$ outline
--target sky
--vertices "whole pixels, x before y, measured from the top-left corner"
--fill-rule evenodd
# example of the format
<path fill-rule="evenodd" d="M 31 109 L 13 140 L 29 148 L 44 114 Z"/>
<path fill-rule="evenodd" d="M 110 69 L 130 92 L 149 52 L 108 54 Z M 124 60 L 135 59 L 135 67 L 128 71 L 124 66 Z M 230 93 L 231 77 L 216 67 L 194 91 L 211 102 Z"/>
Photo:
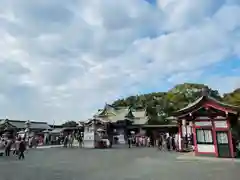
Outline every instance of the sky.
<path fill-rule="evenodd" d="M 118 1 L 108 0 L 24 0 L 19 1 L 13 0 L 0 0 L 0 114 L 0 118 L 46 121 L 50 123 L 54 121 L 59 124 L 67 120 L 85 120 L 91 117 L 98 109 L 103 107 L 106 102 L 110 103 L 116 99 L 132 95 L 156 91 L 166 91 L 177 84 L 186 82 L 203 83 L 223 93 L 228 92 L 240 87 L 240 0 L 122 0 Z"/>

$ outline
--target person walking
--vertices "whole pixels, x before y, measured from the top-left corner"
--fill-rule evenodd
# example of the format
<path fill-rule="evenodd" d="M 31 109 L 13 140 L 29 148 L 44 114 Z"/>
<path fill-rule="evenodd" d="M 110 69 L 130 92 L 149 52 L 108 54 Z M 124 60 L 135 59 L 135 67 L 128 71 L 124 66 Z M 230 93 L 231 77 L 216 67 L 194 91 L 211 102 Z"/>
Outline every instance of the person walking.
<path fill-rule="evenodd" d="M 19 154 L 19 145 L 20 143 L 19 138 L 16 138 L 14 146 L 15 150 L 15 155 L 18 156 Z"/>
<path fill-rule="evenodd" d="M 20 143 L 19 144 L 19 151 L 18 149 L 19 153 L 19 157 L 18 155 L 19 161 L 21 159 L 25 159 L 25 157 L 24 153 L 26 149 L 26 145 L 24 140 L 19 139 Z"/>
<path fill-rule="evenodd" d="M 162 135 L 160 135 L 158 141 L 158 149 L 161 150 L 162 150 L 163 144 L 163 139 Z"/>
<path fill-rule="evenodd" d="M 5 154 L 6 156 L 10 156 L 11 149 L 13 142 L 11 139 L 9 139 L 6 141 Z"/>
<path fill-rule="evenodd" d="M 63 147 L 67 148 L 68 142 L 68 137 L 67 134 L 64 138 L 63 145 Z"/>
<path fill-rule="evenodd" d="M 147 147 L 151 147 L 151 142 L 150 137 L 147 137 Z"/>
<path fill-rule="evenodd" d="M 68 138 L 68 142 L 69 144 L 68 145 L 71 149 L 73 146 L 74 137 L 73 133 L 69 135 Z"/>
<path fill-rule="evenodd" d="M 171 137 L 169 135 L 166 140 L 167 150 L 170 151 L 171 149 Z"/>
<path fill-rule="evenodd" d="M 128 147 L 131 148 L 131 143 L 132 139 L 131 136 L 128 136 Z"/>
<path fill-rule="evenodd" d="M 171 143 L 172 145 L 172 150 L 175 151 L 176 149 L 175 139 L 175 135 L 172 135 Z"/>
<path fill-rule="evenodd" d="M 162 137 L 162 150 L 165 151 L 166 151 L 167 147 L 167 137 L 165 133 Z"/>
<path fill-rule="evenodd" d="M 83 146 L 83 139 L 80 133 L 78 136 L 79 147 L 82 148 Z"/>

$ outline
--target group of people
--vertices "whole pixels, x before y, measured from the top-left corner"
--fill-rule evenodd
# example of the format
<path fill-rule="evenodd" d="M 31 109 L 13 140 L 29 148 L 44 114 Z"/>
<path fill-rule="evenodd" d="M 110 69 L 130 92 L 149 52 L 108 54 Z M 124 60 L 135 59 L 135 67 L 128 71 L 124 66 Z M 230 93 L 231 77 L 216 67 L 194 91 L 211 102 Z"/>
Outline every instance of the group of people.
<path fill-rule="evenodd" d="M 76 140 L 78 143 L 80 148 L 81 147 L 82 147 L 83 142 L 83 138 L 82 138 L 81 134 L 70 133 L 70 134 L 64 136 L 63 141 L 63 147 L 71 147 L 69 148 L 73 147 L 74 140 Z"/>
<path fill-rule="evenodd" d="M 135 135 L 128 136 L 128 145 L 130 149 L 132 145 L 135 145 L 137 147 L 156 147 L 160 150 L 169 150 L 167 151 L 173 150 L 177 150 L 178 144 L 178 140 L 175 134 L 171 135 L 170 135 L 167 133 L 163 134 L 160 134 L 159 137 L 154 140 L 147 136 L 133 136 Z"/>
<path fill-rule="evenodd" d="M 24 138 L 19 137 L 15 139 L 9 139 L 1 138 L 0 143 L 0 149 L 3 149 L 4 151 L 5 156 L 9 157 L 11 153 L 12 150 L 14 156 L 15 154 L 18 158 L 19 159 L 24 159 L 25 157 L 24 153 L 26 149 L 26 142 Z"/>
<path fill-rule="evenodd" d="M 138 147 L 150 147 L 151 145 L 151 141 L 150 137 L 144 136 L 137 136 L 132 139 L 132 144 L 134 144 Z"/>
<path fill-rule="evenodd" d="M 176 149 L 177 147 L 177 142 L 176 135 L 173 135 L 171 136 L 167 134 L 163 134 L 161 135 L 160 135 L 157 141 L 157 145 L 159 150 L 168 150 L 168 151 L 172 150 L 174 151 L 178 149 Z"/>

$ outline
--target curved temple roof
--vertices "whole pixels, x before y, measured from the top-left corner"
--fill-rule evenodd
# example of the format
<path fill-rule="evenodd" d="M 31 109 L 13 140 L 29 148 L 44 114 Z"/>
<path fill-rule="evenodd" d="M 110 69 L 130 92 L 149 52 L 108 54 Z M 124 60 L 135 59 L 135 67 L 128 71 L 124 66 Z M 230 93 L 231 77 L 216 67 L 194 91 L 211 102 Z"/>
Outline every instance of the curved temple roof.
<path fill-rule="evenodd" d="M 147 123 L 148 119 L 146 115 L 146 114 L 145 110 L 137 111 L 132 110 L 130 107 L 114 108 L 113 106 L 106 104 L 104 108 L 104 109 L 98 111 L 94 116 L 94 118 L 100 118 L 107 121 L 114 123 L 118 122 L 116 121 L 127 120 L 133 121 L 133 124 L 143 124 Z"/>
<path fill-rule="evenodd" d="M 191 103 L 187 106 L 173 113 L 173 116 L 180 116 L 184 114 L 190 113 L 197 110 L 203 106 L 203 105 L 207 103 L 212 104 L 214 104 L 220 107 L 222 107 L 228 112 L 233 113 L 235 114 L 240 113 L 240 107 L 231 105 L 221 102 L 206 94 L 205 94 L 202 96 L 192 103 Z M 216 109 L 218 109 L 217 107 Z"/>

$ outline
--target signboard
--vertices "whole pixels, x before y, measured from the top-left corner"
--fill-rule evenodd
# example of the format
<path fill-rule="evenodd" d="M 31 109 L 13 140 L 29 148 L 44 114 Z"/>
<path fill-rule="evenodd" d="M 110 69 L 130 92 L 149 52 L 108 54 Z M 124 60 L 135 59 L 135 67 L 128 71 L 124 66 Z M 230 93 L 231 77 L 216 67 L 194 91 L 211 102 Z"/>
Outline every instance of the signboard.
<path fill-rule="evenodd" d="M 94 132 L 84 132 L 84 140 L 94 140 Z"/>
<path fill-rule="evenodd" d="M 209 145 L 201 144 L 197 144 L 198 153 L 199 152 L 204 152 L 206 153 L 213 152 L 211 153 L 215 152 L 215 148 L 214 145 Z"/>
<path fill-rule="evenodd" d="M 195 122 L 195 126 L 212 126 L 212 122 L 210 121 L 200 121 L 198 122 L 199 121 Z"/>
<path fill-rule="evenodd" d="M 118 142 L 120 143 L 118 144 L 125 144 L 126 142 L 125 141 L 124 134 L 120 134 L 118 138 L 119 138 Z"/>
<path fill-rule="evenodd" d="M 95 136 L 94 132 L 84 132 L 84 138 L 83 143 L 84 141 L 83 146 L 85 148 L 95 148 L 95 138 L 94 134 Z"/>
<path fill-rule="evenodd" d="M 227 128 L 228 127 L 227 122 L 228 121 L 214 121 L 215 127 L 218 128 Z"/>

